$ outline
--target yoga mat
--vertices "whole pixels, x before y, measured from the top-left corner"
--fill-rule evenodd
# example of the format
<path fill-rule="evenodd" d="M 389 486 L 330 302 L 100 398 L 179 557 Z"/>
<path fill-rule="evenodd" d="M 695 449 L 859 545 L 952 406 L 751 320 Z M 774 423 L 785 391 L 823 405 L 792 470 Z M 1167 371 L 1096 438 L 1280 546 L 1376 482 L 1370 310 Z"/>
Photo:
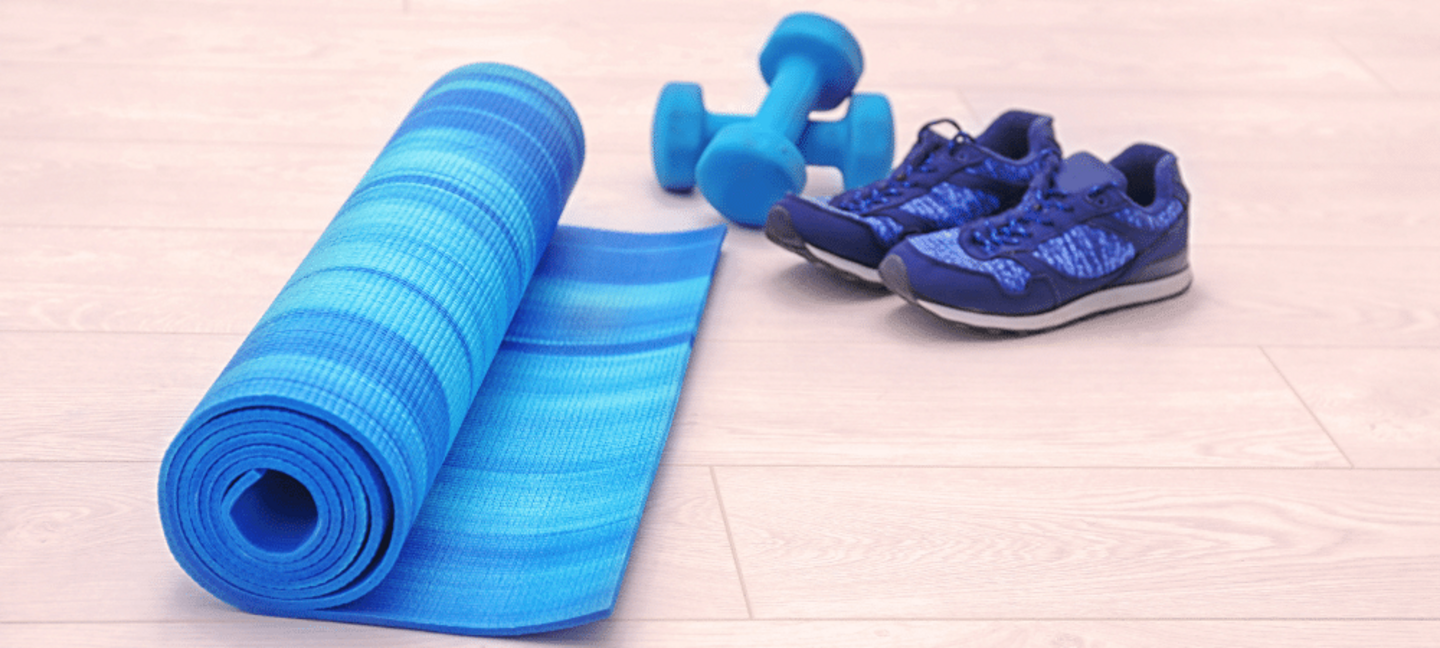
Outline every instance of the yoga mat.
<path fill-rule="evenodd" d="M 485 635 L 523 634 L 567 627 L 606 617 L 611 612 L 671 421 L 725 229 L 638 235 L 556 225 L 580 169 L 584 145 L 579 121 L 566 99 L 543 79 L 511 66 L 478 63 L 445 75 L 425 93 L 173 440 L 161 466 L 158 498 L 164 535 L 177 561 L 196 582 L 227 603 L 254 613 Z"/>

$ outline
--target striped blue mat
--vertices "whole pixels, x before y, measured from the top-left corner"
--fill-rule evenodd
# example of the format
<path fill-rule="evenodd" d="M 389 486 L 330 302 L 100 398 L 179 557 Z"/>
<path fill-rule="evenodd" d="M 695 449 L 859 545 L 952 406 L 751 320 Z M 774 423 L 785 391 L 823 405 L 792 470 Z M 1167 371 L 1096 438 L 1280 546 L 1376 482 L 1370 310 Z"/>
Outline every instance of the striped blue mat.
<path fill-rule="evenodd" d="M 500 64 L 477 64 L 450 72 L 426 92 L 179 432 L 162 462 L 158 499 L 166 539 L 177 561 L 196 582 L 224 601 L 250 612 L 485 635 L 523 634 L 567 627 L 606 617 L 612 609 L 673 414 L 724 233 L 723 227 L 669 234 L 635 234 L 556 226 L 584 159 L 583 134 L 573 108 L 557 90 L 533 74 Z"/>

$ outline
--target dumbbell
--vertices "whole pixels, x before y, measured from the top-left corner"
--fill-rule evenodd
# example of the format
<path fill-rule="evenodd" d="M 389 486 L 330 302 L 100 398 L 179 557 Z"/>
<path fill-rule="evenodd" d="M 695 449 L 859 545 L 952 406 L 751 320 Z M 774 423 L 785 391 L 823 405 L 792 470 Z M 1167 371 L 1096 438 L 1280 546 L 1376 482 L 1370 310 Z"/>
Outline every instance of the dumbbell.
<path fill-rule="evenodd" d="M 762 226 L 770 206 L 788 192 L 799 192 L 805 184 L 805 160 L 797 145 L 807 125 L 809 112 L 834 109 L 851 93 L 864 66 L 858 42 L 841 24 L 818 14 L 798 13 L 784 17 L 770 37 L 760 55 L 760 70 L 770 89 L 754 117 L 721 128 L 702 152 L 696 166 L 696 184 L 707 200 L 723 215 L 739 223 L 754 227 Z"/>
<path fill-rule="evenodd" d="M 851 96 L 845 116 L 837 121 L 808 121 L 797 144 L 803 158 L 810 165 L 837 167 L 847 190 L 868 184 L 885 176 L 890 171 L 894 152 L 894 131 L 891 107 L 885 95 L 860 93 Z M 704 149 L 720 130 L 750 118 L 744 115 L 711 113 L 704 109 L 702 90 L 698 84 L 675 82 L 663 87 L 657 106 L 652 131 L 652 157 L 657 178 L 665 190 L 683 192 L 694 188 L 696 164 Z"/>

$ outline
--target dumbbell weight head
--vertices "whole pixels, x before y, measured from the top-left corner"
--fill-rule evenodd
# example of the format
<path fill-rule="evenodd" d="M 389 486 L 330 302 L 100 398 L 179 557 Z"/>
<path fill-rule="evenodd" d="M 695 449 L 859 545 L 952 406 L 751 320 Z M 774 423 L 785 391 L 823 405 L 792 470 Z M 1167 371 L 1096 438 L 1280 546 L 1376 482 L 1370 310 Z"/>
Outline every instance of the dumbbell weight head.
<path fill-rule="evenodd" d="M 883 95 L 860 94 L 853 96 L 847 116 L 849 126 L 850 144 L 846 149 L 845 159 L 839 166 L 847 190 L 872 183 L 888 175 L 893 167 L 895 151 L 895 135 L 893 114 L 887 98 Z"/>
<path fill-rule="evenodd" d="M 701 154 L 713 134 L 706 131 L 710 116 L 704 107 L 701 87 L 695 83 L 672 82 L 665 85 L 660 95 L 652 124 L 652 160 L 657 179 L 663 188 L 669 191 L 682 192 L 690 191 L 695 185 L 695 169 Z"/>
<path fill-rule="evenodd" d="M 762 50 L 759 61 L 761 73 L 767 84 L 773 84 L 785 60 L 801 57 L 813 64 L 818 75 L 819 92 L 810 110 L 815 111 L 829 110 L 838 106 L 851 94 L 863 70 L 863 59 L 859 45 L 853 35 L 840 23 L 818 14 L 801 12 L 789 15 L 780 22 Z"/>
<path fill-rule="evenodd" d="M 797 146 L 781 134 L 749 120 L 724 127 L 705 149 L 697 165 L 696 176 L 700 190 L 710 204 L 723 215 L 740 224 L 752 227 L 763 225 L 770 206 L 787 193 L 801 190 L 806 182 L 805 161 Z"/>
<path fill-rule="evenodd" d="M 848 190 L 871 183 L 887 175 L 892 167 L 894 152 L 894 130 L 893 113 L 885 95 L 860 93 L 852 96 L 845 116 L 837 121 L 815 121 L 808 125 L 799 142 L 799 149 L 809 165 L 834 166 L 841 171 L 844 187 Z"/>

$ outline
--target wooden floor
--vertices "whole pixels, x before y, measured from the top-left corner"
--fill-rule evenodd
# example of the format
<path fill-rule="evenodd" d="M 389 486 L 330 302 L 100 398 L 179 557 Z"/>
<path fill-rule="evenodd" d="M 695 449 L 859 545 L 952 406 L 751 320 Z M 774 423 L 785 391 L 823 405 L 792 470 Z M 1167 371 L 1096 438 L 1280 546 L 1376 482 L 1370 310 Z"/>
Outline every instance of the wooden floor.
<path fill-rule="evenodd" d="M 1023 339 L 994 338 L 951 328 L 888 295 L 837 282 L 745 228 L 731 228 L 664 461 L 613 620 L 521 641 L 538 645 L 842 647 L 1415 647 L 1440 645 L 1440 5 L 1399 0 L 834 1 L 809 4 L 850 26 L 868 57 L 860 89 L 891 97 L 902 153 L 922 122 L 949 115 L 976 131 L 1010 106 L 1052 113 L 1063 145 L 1109 157 L 1138 139 L 1174 149 L 1193 192 L 1193 290 L 1180 298 Z M 182 574 L 160 536 L 154 485 L 163 448 L 423 89 L 446 70 L 471 61 L 512 62 L 554 82 L 578 108 L 588 137 L 588 160 L 563 222 L 648 232 L 724 222 L 701 198 L 661 192 L 648 165 L 649 118 L 662 83 L 697 80 L 714 110 L 752 112 L 765 91 L 754 58 L 774 23 L 803 4 L 786 0 L 665 1 L 301 0 L 0 0 L 0 646 L 500 646 L 506 641 L 253 617 L 223 606 Z M 813 170 L 810 193 L 838 191 L 836 174 Z"/>

